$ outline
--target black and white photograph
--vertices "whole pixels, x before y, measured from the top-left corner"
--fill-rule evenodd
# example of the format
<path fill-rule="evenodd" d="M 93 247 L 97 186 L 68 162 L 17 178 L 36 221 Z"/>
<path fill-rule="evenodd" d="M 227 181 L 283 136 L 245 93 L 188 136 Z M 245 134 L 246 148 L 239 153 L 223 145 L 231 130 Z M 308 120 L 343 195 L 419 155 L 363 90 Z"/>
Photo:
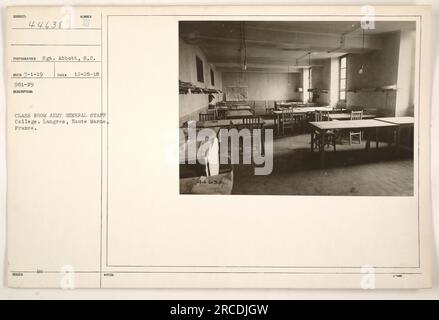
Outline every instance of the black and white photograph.
<path fill-rule="evenodd" d="M 180 194 L 340 196 L 413 196 L 416 167 L 417 145 L 417 82 L 416 21 L 389 21 L 360 19 L 349 21 L 281 21 L 231 20 L 179 21 L 179 110 Z"/>

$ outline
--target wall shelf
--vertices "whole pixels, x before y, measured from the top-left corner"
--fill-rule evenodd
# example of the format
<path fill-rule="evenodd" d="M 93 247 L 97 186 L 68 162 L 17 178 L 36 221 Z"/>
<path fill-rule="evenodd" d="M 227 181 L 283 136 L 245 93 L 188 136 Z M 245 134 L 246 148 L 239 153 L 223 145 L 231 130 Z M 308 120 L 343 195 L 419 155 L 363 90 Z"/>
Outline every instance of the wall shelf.
<path fill-rule="evenodd" d="M 179 80 L 179 93 L 182 94 L 186 94 L 190 93 L 195 94 L 217 94 L 222 92 L 221 90 L 212 88 L 204 88 L 198 87 L 193 84 L 190 82 L 186 82 Z"/>
<path fill-rule="evenodd" d="M 316 88 L 312 88 L 307 90 L 309 91 L 307 92 L 310 92 L 318 94 L 328 94 L 329 92 L 329 90 L 327 89 L 320 89 Z"/>
<path fill-rule="evenodd" d="M 365 88 L 356 88 L 347 90 L 347 92 L 353 93 L 366 92 L 387 92 L 398 91 L 398 87 L 397 89 L 396 85 L 390 85 L 388 86 L 375 87 Z"/>

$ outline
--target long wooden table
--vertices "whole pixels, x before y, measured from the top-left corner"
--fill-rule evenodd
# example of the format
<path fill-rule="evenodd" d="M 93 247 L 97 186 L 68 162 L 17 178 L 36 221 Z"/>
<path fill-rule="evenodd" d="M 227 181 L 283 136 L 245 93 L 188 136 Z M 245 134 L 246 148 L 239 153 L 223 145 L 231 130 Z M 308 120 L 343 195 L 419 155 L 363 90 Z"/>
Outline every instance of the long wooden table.
<path fill-rule="evenodd" d="M 349 113 L 332 113 L 334 114 L 329 114 L 329 116 L 328 116 L 330 120 L 350 120 L 351 118 L 351 114 Z M 368 114 L 363 114 L 362 117 L 364 119 L 372 119 L 376 118 L 376 115 Z"/>
<path fill-rule="evenodd" d="M 414 140 L 414 117 L 386 117 L 384 118 L 376 118 L 376 120 L 394 124 L 397 125 L 397 129 L 395 133 L 396 134 L 395 139 L 398 150 L 400 147 L 401 133 L 401 129 L 406 128 L 408 128 L 409 132 L 409 138 L 412 143 Z"/>
<path fill-rule="evenodd" d="M 246 110 L 230 109 L 232 110 L 228 110 L 225 115 L 227 119 L 236 119 L 253 116 L 253 114 L 251 111 L 247 110 Z"/>
<path fill-rule="evenodd" d="M 229 120 L 210 120 L 206 121 L 196 121 L 196 126 L 199 128 L 207 128 L 222 127 L 228 127 L 231 125 L 231 121 Z"/>
<path fill-rule="evenodd" d="M 304 106 L 305 104 L 305 103 L 297 101 L 298 102 L 277 102 L 276 101 L 275 106 L 282 107 L 287 107 L 300 106 L 300 105 Z"/>
<path fill-rule="evenodd" d="M 232 106 L 228 109 L 231 110 L 251 110 L 252 108 L 248 105 L 235 105 L 237 106 Z"/>
<path fill-rule="evenodd" d="M 395 130 L 398 128 L 398 124 L 390 122 L 374 119 L 368 119 L 364 120 L 357 120 L 335 121 L 327 121 L 311 122 L 309 123 L 312 129 L 311 132 L 311 151 L 314 152 L 314 147 L 315 131 L 318 131 L 320 135 L 320 141 L 319 150 L 321 157 L 321 162 L 324 166 L 325 150 L 324 146 L 326 138 L 327 131 L 332 130 L 369 130 L 367 131 L 375 130 L 376 142 L 376 147 L 377 149 L 379 144 L 378 137 L 378 130 L 381 128 L 394 128 Z M 370 149 L 370 134 L 367 135 L 366 149 Z"/>
<path fill-rule="evenodd" d="M 382 118 L 376 118 L 376 120 L 382 121 L 395 124 L 402 126 L 409 126 L 414 125 L 414 117 L 384 117 Z"/>

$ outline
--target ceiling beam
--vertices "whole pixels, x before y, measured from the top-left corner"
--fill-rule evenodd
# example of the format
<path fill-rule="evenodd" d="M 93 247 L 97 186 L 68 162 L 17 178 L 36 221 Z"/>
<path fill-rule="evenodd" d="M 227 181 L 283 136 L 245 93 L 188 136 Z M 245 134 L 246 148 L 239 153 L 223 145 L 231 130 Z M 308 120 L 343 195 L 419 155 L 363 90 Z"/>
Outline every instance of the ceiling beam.
<path fill-rule="evenodd" d="M 245 42 L 248 47 L 263 47 L 292 50 L 314 51 L 318 51 L 325 47 L 325 51 L 340 47 L 342 39 L 344 37 L 344 47 L 348 49 L 363 48 L 363 41 L 362 34 L 348 34 L 343 36 L 329 33 L 327 34 L 272 30 L 259 28 L 246 28 L 245 33 Z M 242 41 L 240 29 L 209 28 L 205 26 L 203 27 L 196 24 L 192 26 L 185 24 L 186 27 L 181 29 L 181 34 L 184 40 L 189 43 L 196 44 L 204 43 L 207 44 L 213 44 L 231 45 L 239 47 Z M 375 50 L 382 48 L 381 36 L 365 35 L 364 49 Z"/>
<path fill-rule="evenodd" d="M 272 55 L 258 55 L 256 56 L 252 55 L 247 57 L 247 64 L 269 64 L 286 66 L 294 67 L 297 65 L 309 65 L 309 59 L 306 57 L 299 60 L 294 56 L 290 58 L 279 57 L 279 56 L 274 54 Z M 225 63 L 243 63 L 239 58 L 232 56 L 225 56 L 216 55 L 209 57 L 208 62 L 217 65 Z M 311 55 L 311 65 L 315 61 L 330 58 L 330 55 L 321 55 Z M 332 56 L 337 56 L 343 55 L 343 53 L 333 53 Z"/>
<path fill-rule="evenodd" d="M 245 72 L 269 72 L 292 73 L 301 73 L 301 70 L 310 68 L 310 66 L 308 65 L 291 66 L 271 64 L 255 64 L 249 63 L 251 64 L 247 64 L 247 69 Z M 227 72 L 242 72 L 242 66 L 237 63 L 219 63 L 215 65 L 218 71 Z M 321 68 L 323 65 L 312 65 L 311 68 Z"/>

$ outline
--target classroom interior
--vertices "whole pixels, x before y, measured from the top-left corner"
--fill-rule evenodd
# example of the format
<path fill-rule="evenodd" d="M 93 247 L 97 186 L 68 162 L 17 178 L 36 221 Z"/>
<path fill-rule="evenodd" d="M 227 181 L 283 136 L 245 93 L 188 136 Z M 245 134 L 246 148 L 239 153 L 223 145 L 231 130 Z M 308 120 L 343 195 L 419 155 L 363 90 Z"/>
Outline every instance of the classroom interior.
<path fill-rule="evenodd" d="M 290 195 L 359 196 L 412 196 L 414 192 L 416 126 L 415 122 L 416 40 L 416 23 L 411 21 L 373 21 L 366 25 L 361 21 L 179 21 L 179 115 L 180 139 L 180 194 Z M 188 128 L 192 124 L 198 129 L 209 128 L 218 133 L 220 129 L 249 129 L 251 135 L 257 131 L 262 143 L 261 153 L 272 158 L 272 170 L 267 174 L 255 174 L 256 163 L 216 164 L 218 146 L 213 142 L 203 164 L 188 164 Z M 240 159 L 253 150 L 242 143 L 239 147 Z M 214 138 L 221 143 L 225 141 L 218 135 Z M 267 152 L 266 143 L 272 143 Z"/>

